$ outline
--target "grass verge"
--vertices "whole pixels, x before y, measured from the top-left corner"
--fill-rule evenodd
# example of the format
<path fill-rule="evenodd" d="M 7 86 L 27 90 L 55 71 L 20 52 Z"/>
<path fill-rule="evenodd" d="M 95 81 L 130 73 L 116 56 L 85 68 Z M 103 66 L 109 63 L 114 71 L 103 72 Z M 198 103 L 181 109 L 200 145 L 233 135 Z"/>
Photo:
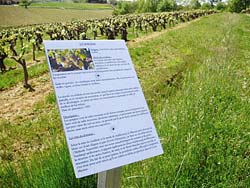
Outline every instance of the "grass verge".
<path fill-rule="evenodd" d="M 250 58 L 249 44 L 250 34 L 246 26 L 250 23 L 250 19 L 245 16 L 228 14 L 220 14 L 205 18 L 189 27 L 165 35 L 160 39 L 150 42 L 153 47 L 153 43 L 158 44 L 159 49 L 164 42 L 175 49 L 180 52 L 179 56 L 187 63 L 194 64 L 191 69 L 186 70 L 182 78 L 182 83 L 179 89 L 172 88 L 166 89 L 172 94 L 162 99 L 166 101 L 165 106 L 162 111 L 155 114 L 154 117 L 165 153 L 164 155 L 145 161 L 126 166 L 124 170 L 123 181 L 124 187 L 152 187 L 156 188 L 171 187 L 250 187 L 250 157 L 249 153 L 250 149 L 250 128 L 249 124 L 250 120 L 249 114 L 250 96 L 249 92 L 250 82 L 249 66 Z M 171 39 L 166 36 L 172 35 Z"/>

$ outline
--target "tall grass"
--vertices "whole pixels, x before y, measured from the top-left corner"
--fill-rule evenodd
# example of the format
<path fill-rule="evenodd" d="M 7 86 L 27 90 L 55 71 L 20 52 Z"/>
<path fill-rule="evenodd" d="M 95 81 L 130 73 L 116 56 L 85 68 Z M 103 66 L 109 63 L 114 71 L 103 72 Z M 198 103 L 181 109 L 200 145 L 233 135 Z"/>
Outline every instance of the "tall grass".
<path fill-rule="evenodd" d="M 247 23 L 250 24 L 250 19 L 244 16 L 224 14 L 204 20 L 185 29 L 177 31 L 174 35 L 170 45 L 173 45 L 181 51 L 188 53 L 186 57 L 182 55 L 183 60 L 192 64 L 197 64 L 190 69 L 187 69 L 183 76 L 181 88 L 177 90 L 173 87 L 166 88 L 173 93 L 166 98 L 164 98 L 166 101 L 164 109 L 154 117 L 165 153 L 164 155 L 145 161 L 126 166 L 123 181 L 123 187 L 152 187 L 156 188 L 173 187 L 250 187 L 250 123 L 250 101 L 249 88 L 250 84 L 249 75 L 249 44 L 250 34 L 247 30 Z M 179 45 L 172 41 L 183 41 Z M 160 46 L 159 40 L 154 41 Z M 193 34 L 186 35 L 188 31 Z M 161 40 L 166 40 L 165 35 Z"/>
<path fill-rule="evenodd" d="M 7 165 L 4 170 L 1 168 L 0 173 L 1 178 L 0 181 L 0 185 L 3 185 L 4 187 L 23 188 L 33 187 L 36 188 L 40 187 L 53 188 L 57 188 L 61 187 L 70 188 L 92 188 L 96 187 L 96 176 L 94 175 L 88 177 L 83 179 L 76 179 L 74 175 L 73 168 L 70 160 L 68 151 L 67 147 L 64 142 L 63 145 L 57 146 L 51 146 L 51 153 L 40 153 L 33 157 L 34 158 L 30 161 L 19 162 L 18 169 L 11 165 Z"/>

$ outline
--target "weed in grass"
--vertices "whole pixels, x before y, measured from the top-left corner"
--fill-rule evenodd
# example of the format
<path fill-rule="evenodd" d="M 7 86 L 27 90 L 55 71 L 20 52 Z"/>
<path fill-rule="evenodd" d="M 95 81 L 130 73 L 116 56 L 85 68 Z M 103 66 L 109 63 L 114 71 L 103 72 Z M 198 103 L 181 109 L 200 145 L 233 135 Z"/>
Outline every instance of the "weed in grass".
<path fill-rule="evenodd" d="M 50 104 L 52 104 L 56 103 L 56 98 L 55 93 L 51 93 L 47 96 L 46 97 L 46 102 Z"/>

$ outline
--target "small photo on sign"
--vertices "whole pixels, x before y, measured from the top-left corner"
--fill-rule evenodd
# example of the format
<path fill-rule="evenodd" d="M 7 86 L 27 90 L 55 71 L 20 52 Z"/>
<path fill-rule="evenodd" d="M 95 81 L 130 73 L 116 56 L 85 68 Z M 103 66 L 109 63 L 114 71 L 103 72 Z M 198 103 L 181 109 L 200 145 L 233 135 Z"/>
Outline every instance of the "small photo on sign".
<path fill-rule="evenodd" d="M 52 49 L 47 51 L 48 56 L 50 65 L 53 72 L 73 71 L 86 70 L 91 70 L 95 69 L 95 68 L 90 51 L 88 48 L 81 48 L 79 49 Z"/>

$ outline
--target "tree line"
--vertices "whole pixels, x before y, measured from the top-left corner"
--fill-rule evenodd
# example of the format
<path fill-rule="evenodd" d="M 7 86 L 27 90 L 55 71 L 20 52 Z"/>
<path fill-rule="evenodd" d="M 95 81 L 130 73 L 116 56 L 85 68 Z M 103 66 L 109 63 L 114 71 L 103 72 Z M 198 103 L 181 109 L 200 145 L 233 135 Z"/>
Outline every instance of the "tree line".
<path fill-rule="evenodd" d="M 131 2 L 119 1 L 113 0 L 110 2 L 116 5 L 114 12 L 112 13 L 116 15 L 123 14 L 134 13 L 153 12 L 157 12 L 174 11 L 200 9 L 207 10 L 212 9 L 225 11 L 236 12 L 238 13 L 249 8 L 250 8 L 250 0 L 230 0 L 226 1 L 218 0 L 138 0 Z"/>

